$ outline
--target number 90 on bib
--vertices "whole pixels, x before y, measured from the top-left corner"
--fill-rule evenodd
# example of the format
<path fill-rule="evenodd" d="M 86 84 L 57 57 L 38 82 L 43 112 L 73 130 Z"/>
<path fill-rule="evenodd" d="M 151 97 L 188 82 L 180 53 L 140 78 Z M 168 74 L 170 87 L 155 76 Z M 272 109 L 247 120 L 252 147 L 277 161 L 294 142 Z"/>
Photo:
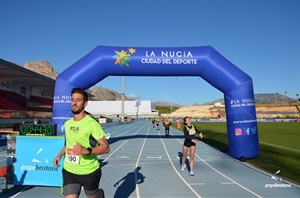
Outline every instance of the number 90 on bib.
<path fill-rule="evenodd" d="M 67 162 L 74 163 L 75 164 L 79 164 L 80 157 L 77 155 L 68 155 L 67 158 Z"/>

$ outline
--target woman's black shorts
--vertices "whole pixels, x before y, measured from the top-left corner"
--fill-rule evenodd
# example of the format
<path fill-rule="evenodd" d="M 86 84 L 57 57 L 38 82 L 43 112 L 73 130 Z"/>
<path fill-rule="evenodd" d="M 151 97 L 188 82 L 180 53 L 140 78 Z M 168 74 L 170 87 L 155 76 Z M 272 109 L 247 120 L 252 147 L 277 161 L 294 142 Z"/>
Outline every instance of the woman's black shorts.
<path fill-rule="evenodd" d="M 184 146 L 188 147 L 195 146 L 196 146 L 196 143 L 192 142 L 189 140 L 185 140 L 184 142 Z"/>

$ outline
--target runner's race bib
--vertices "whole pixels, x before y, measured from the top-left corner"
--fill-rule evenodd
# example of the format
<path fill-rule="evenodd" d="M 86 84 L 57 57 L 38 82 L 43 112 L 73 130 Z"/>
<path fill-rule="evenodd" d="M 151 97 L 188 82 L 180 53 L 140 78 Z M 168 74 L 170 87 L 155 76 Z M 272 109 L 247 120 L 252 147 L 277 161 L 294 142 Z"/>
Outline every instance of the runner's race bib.
<path fill-rule="evenodd" d="M 189 135 L 193 135 L 197 132 L 195 130 L 189 130 Z"/>
<path fill-rule="evenodd" d="M 68 148 L 67 151 L 67 162 L 73 163 L 75 164 L 79 164 L 80 158 L 80 156 L 79 155 L 75 155 L 73 152 L 73 149 Z"/>

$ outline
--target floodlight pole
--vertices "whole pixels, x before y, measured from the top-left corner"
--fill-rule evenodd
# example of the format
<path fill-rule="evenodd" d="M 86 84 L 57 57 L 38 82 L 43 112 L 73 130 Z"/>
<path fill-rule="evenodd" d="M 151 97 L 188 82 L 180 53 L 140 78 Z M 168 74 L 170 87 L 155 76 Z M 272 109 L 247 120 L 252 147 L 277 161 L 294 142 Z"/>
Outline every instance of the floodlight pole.
<path fill-rule="evenodd" d="M 122 76 L 122 96 L 121 111 L 121 121 L 124 122 L 124 76 Z"/>
<path fill-rule="evenodd" d="M 142 101 L 138 100 L 136 102 L 137 111 L 136 118 L 138 118 L 139 108 L 141 102 Z"/>

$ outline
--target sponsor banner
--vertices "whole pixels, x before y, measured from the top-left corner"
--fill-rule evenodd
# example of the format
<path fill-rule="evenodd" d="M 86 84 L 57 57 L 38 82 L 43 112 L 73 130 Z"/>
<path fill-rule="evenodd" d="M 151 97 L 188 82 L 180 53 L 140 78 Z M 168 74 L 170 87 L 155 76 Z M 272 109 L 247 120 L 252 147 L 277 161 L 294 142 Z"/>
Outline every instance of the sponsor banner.
<path fill-rule="evenodd" d="M 56 168 L 53 164 L 53 160 L 63 147 L 65 140 L 63 137 L 38 137 L 20 136 L 16 136 L 16 153 L 15 158 L 16 158 L 14 174 L 15 174 L 14 181 L 14 185 L 31 185 L 54 186 L 62 186 L 62 166 Z M 61 163 L 64 161 L 61 159 Z"/>
<path fill-rule="evenodd" d="M 64 125 L 65 121 L 73 117 L 73 114 L 71 110 L 71 92 L 72 88 L 76 87 L 80 87 L 74 85 L 72 86 L 67 82 L 63 79 L 57 79 L 56 81 L 56 85 L 54 86 L 58 86 L 58 84 L 62 84 L 65 86 L 61 86 L 61 89 L 55 89 L 53 101 L 53 103 L 52 122 L 57 125 L 57 136 L 61 136 L 65 134 Z"/>
<path fill-rule="evenodd" d="M 235 158 L 245 157 L 246 158 L 254 158 L 259 156 L 259 148 L 258 133 L 255 103 L 254 95 L 252 89 L 253 89 L 251 80 L 243 84 L 242 84 L 234 89 L 230 90 L 230 92 L 226 93 L 225 98 L 226 114 L 228 137 L 229 155 Z"/>

